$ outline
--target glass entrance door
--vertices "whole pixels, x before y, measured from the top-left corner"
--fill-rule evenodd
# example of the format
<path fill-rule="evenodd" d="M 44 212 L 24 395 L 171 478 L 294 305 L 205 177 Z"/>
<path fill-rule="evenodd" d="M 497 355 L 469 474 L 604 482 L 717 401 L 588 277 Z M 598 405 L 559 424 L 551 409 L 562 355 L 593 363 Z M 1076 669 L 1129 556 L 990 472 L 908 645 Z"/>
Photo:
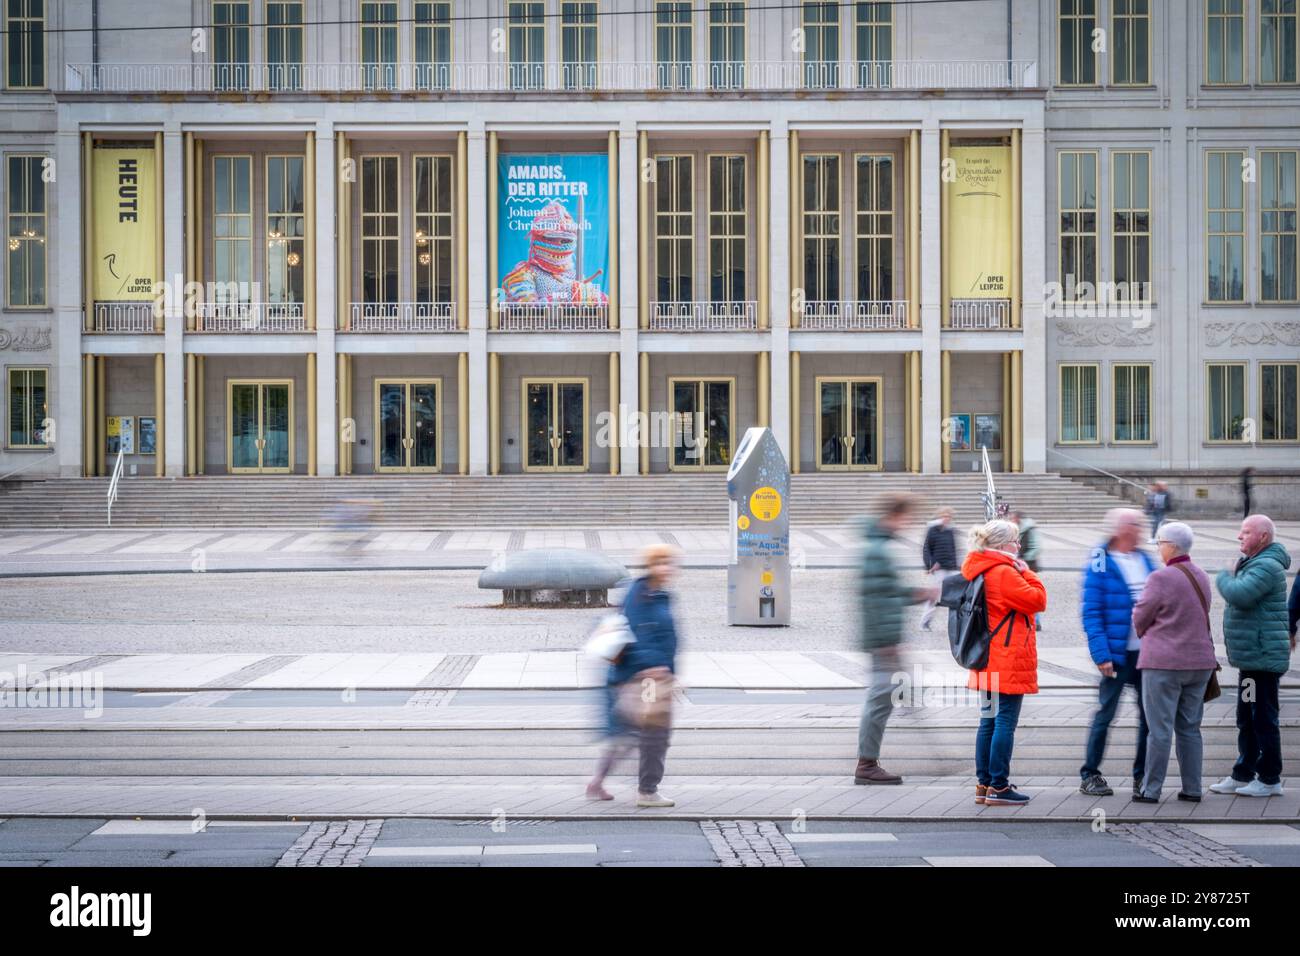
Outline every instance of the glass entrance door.
<path fill-rule="evenodd" d="M 231 380 L 228 385 L 227 421 L 228 427 L 227 462 L 230 473 L 288 473 L 292 471 L 294 426 L 293 405 L 293 382 L 286 381 Z"/>
<path fill-rule="evenodd" d="M 832 378 L 818 377 L 816 383 L 818 402 L 817 438 L 819 470 L 869 470 L 881 468 L 881 418 L 880 401 L 881 381 L 879 377 Z"/>
<path fill-rule="evenodd" d="M 587 379 L 523 379 L 522 386 L 523 466 L 525 471 L 585 471 L 587 467 L 587 448 L 585 428 L 587 419 Z"/>
<path fill-rule="evenodd" d="M 439 400 L 440 381 L 436 379 L 412 379 L 408 380 L 377 380 L 375 384 L 376 423 L 375 428 L 376 471 L 402 473 L 439 471 L 441 464 L 438 430 L 440 405 Z"/>
<path fill-rule="evenodd" d="M 725 470 L 730 464 L 733 446 L 732 413 L 734 401 L 734 379 L 685 379 L 669 378 L 673 434 L 673 444 L 670 462 L 670 470 Z"/>

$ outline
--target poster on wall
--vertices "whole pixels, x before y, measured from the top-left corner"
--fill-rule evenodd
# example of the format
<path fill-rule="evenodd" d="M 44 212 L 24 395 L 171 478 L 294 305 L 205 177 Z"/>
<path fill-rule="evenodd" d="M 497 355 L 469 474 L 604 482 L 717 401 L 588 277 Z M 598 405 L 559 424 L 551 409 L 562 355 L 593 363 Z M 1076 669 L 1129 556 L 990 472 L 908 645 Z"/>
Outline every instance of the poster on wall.
<path fill-rule="evenodd" d="M 974 445 L 975 449 L 985 448 L 989 451 L 1001 451 L 1001 434 L 1000 415 L 994 413 L 974 414 Z"/>
<path fill-rule="evenodd" d="M 106 430 L 106 443 L 108 456 L 116 456 L 120 451 L 126 455 L 136 454 L 135 429 L 135 419 L 131 416 L 108 416 Z"/>
<path fill-rule="evenodd" d="M 952 451 L 968 451 L 972 449 L 971 441 L 972 433 L 971 415 L 967 413 L 951 414 L 948 419 L 949 427 L 949 446 Z"/>
<path fill-rule="evenodd" d="M 607 153 L 586 154 L 501 154 L 498 159 L 498 284 L 504 303 L 607 305 L 609 280 L 609 166 Z"/>
<path fill-rule="evenodd" d="M 152 416 L 140 416 L 138 422 L 138 441 L 139 455 L 157 455 L 157 437 L 156 418 Z"/>
<path fill-rule="evenodd" d="M 949 193 L 949 241 L 948 288 L 953 299 L 1009 299 L 1012 261 L 1011 236 L 1012 204 L 1011 151 L 1009 146 L 952 146 L 949 151 L 954 164 L 955 180 L 944 184 Z"/>
<path fill-rule="evenodd" d="M 155 298 L 153 287 L 156 276 L 156 229 L 155 156 L 152 147 L 120 148 L 97 146 L 92 150 L 93 251 L 93 298 L 98 301 L 148 301 Z"/>

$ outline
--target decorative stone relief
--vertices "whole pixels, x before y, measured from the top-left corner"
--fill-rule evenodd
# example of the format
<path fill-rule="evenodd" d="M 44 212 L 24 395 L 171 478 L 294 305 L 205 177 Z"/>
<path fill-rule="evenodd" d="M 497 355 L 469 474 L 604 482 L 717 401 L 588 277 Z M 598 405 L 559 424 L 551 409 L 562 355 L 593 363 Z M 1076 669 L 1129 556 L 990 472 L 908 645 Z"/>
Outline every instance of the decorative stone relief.
<path fill-rule="evenodd" d="M 1133 347 L 1151 345 L 1154 341 L 1152 327 L 1134 328 L 1131 322 L 1111 322 L 1092 320 L 1083 321 L 1058 319 L 1056 323 L 1058 345 L 1078 347 L 1100 346 Z"/>
<path fill-rule="evenodd" d="M 1300 322 L 1264 321 L 1241 321 L 1239 322 L 1213 322 L 1205 324 L 1205 335 L 1206 343 L 1209 347 L 1255 345 L 1269 345 L 1300 346 Z"/>
<path fill-rule="evenodd" d="M 33 352 L 46 351 L 51 348 L 51 339 L 52 331 L 50 327 L 23 326 L 16 334 L 7 329 L 0 328 L 0 351 L 8 349 L 17 352 Z"/>

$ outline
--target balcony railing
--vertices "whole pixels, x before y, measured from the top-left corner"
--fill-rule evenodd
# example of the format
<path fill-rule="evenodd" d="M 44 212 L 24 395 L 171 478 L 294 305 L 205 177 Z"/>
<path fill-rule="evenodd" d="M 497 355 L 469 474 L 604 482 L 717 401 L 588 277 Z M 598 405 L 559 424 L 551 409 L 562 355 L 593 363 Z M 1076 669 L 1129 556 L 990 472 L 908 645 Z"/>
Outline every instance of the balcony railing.
<path fill-rule="evenodd" d="M 963 330 L 1005 329 L 1010 327 L 1010 299 L 953 299 L 950 303 L 949 321 L 945 327 L 950 329 Z"/>
<path fill-rule="evenodd" d="M 894 331 L 908 328 L 908 304 L 906 300 L 854 300 L 840 301 L 815 300 L 805 302 L 799 325 L 800 330 L 819 331 Z"/>
<path fill-rule="evenodd" d="M 218 333 L 298 333 L 307 331 L 306 320 L 302 303 L 220 302 L 203 302 L 198 304 L 196 331 Z"/>
<path fill-rule="evenodd" d="M 349 331 L 373 333 L 424 333 L 453 332 L 458 330 L 455 302 L 407 302 L 375 303 L 353 302 L 350 306 Z"/>
<path fill-rule="evenodd" d="M 698 331 L 748 331 L 757 329 L 757 301 L 691 301 L 687 302 L 654 302 L 648 329 L 655 331 L 693 332 Z"/>
<path fill-rule="evenodd" d="M 511 303 L 498 306 L 498 327 L 500 331 L 517 332 L 564 332 L 609 331 L 609 308 L 604 305 L 558 304 L 527 304 Z"/>
<path fill-rule="evenodd" d="M 311 63 L 295 64 L 135 63 L 67 64 L 64 85 L 67 92 L 152 93 L 303 91 L 419 91 L 460 93 L 525 91 L 760 91 L 880 89 L 1000 89 L 1038 86 L 1037 60 L 952 60 L 868 61 L 846 64 L 792 60 L 688 62 L 673 61 L 538 62 L 478 61 L 442 63 Z"/>
<path fill-rule="evenodd" d="M 95 302 L 93 309 L 93 332 L 111 334 L 124 333 L 129 334 L 152 333 L 156 331 L 153 302 Z"/>

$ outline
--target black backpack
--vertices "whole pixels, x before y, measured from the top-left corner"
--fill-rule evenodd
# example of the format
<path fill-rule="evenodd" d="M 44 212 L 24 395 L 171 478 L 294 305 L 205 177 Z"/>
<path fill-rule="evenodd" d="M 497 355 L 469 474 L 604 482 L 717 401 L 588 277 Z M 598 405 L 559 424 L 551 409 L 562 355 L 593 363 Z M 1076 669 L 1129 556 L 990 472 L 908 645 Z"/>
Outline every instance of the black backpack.
<path fill-rule="evenodd" d="M 1010 610 L 990 633 L 988 625 L 983 575 L 968 581 L 959 572 L 943 578 L 939 605 L 949 608 L 948 634 L 951 651 L 956 662 L 966 669 L 981 670 L 987 666 L 991 641 L 1009 622 L 1014 621 L 1015 612 Z"/>

